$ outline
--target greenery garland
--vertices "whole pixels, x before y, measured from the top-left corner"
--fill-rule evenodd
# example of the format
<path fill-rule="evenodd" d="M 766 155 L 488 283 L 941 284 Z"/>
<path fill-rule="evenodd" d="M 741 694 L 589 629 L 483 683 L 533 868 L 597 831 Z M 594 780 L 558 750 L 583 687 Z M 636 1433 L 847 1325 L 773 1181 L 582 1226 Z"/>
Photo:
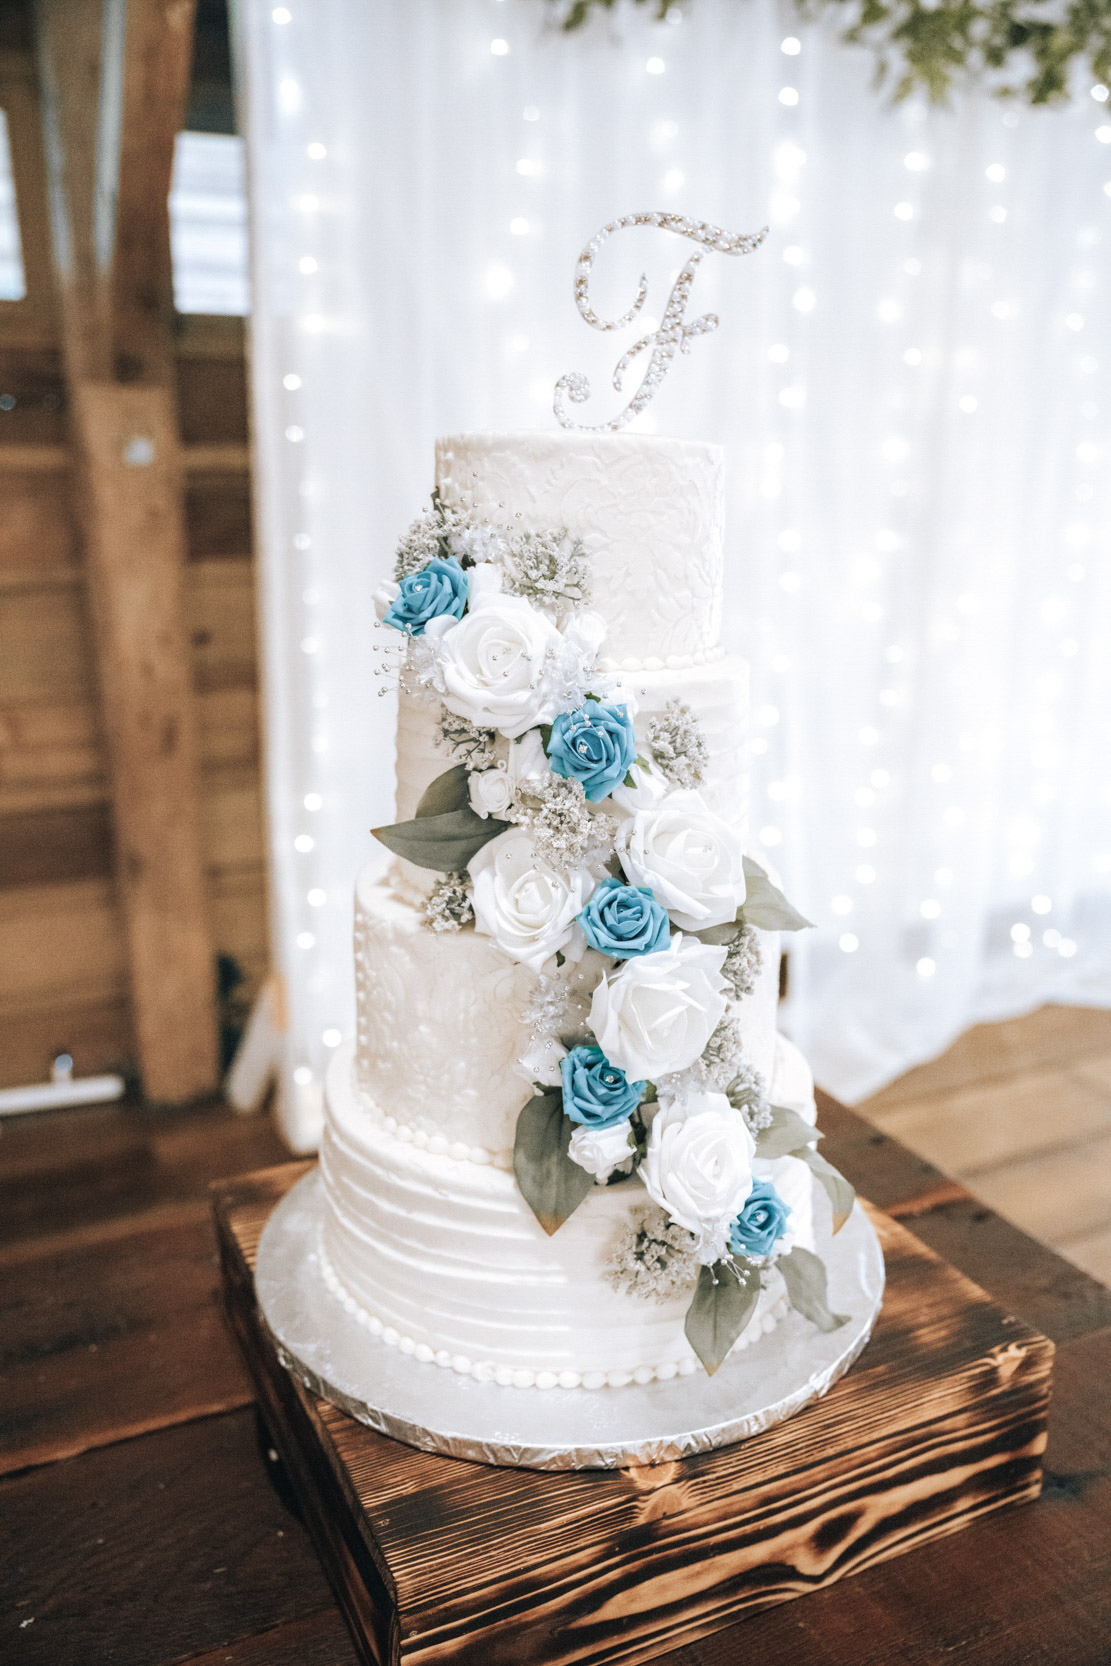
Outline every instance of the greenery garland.
<path fill-rule="evenodd" d="M 1000 98 L 1020 98 L 1034 106 L 1066 101 L 1075 64 L 1084 62 L 1095 81 L 1111 86 L 1111 0 L 1065 0 L 1062 16 L 1061 0 L 794 0 L 801 17 L 809 20 L 834 7 L 849 19 L 841 37 L 848 43 L 869 45 L 877 57 L 877 82 L 894 86 L 893 99 L 899 101 L 918 88 L 935 103 L 944 103 L 956 85 L 985 81 Z M 618 0 L 546 0 L 560 15 L 561 27 L 568 32 L 580 28 L 595 11 L 613 11 Z M 636 5 L 650 6 L 661 21 L 673 8 L 674 0 L 633 0 Z"/>

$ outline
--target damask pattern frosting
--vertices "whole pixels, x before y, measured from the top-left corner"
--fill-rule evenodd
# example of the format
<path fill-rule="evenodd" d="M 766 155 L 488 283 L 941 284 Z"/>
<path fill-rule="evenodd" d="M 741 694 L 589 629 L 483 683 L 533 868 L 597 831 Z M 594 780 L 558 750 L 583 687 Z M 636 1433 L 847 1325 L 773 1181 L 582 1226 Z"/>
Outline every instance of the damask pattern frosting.
<path fill-rule="evenodd" d="M 724 481 L 722 449 L 706 443 L 634 435 L 540 433 L 474 434 L 440 439 L 436 449 L 436 483 L 445 501 L 468 506 L 496 520 L 513 519 L 526 528 L 562 527 L 583 542 L 590 561 L 592 604 L 608 625 L 600 663 L 603 668 L 657 669 L 699 665 L 720 654 L 723 557 L 722 538 Z"/>

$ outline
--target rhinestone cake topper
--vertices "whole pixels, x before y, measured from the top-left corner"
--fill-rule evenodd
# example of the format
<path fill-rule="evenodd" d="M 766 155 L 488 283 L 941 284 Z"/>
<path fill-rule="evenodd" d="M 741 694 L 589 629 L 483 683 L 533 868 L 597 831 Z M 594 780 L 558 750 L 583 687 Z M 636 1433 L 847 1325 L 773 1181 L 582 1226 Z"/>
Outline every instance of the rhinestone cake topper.
<path fill-rule="evenodd" d="M 629 423 L 653 397 L 677 350 L 689 353 L 691 340 L 718 328 L 719 316 L 710 312 L 687 323 L 683 322 L 695 273 L 707 250 L 737 256 L 756 251 L 767 236 L 768 227 L 752 234 L 737 234 L 675 214 L 657 211 L 628 215 L 607 224 L 590 240 L 580 255 L 575 269 L 574 296 L 581 316 L 594 330 L 611 331 L 624 328 L 636 318 L 647 301 L 647 277 L 641 274 L 636 300 L 628 311 L 615 320 L 600 319 L 588 303 L 589 278 L 595 257 L 608 237 L 626 227 L 649 226 L 671 231 L 702 245 L 690 256 L 673 284 L 659 329 L 642 337 L 619 359 L 613 374 L 613 386 L 622 393 L 625 373 L 636 355 L 650 349 L 647 368 L 639 388 L 623 411 L 610 421 L 594 425 L 576 422 L 567 409 L 567 402 L 582 404 L 590 398 L 590 382 L 581 372 L 570 372 L 556 383 L 553 410 L 562 427 L 587 432 L 617 431 Z"/>

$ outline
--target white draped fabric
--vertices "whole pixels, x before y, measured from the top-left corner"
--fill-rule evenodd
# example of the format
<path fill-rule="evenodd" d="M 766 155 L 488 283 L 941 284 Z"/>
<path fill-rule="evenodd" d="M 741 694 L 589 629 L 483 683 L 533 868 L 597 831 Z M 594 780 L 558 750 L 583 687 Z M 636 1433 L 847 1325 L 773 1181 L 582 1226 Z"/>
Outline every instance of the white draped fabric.
<path fill-rule="evenodd" d="M 680 359 L 640 427 L 721 441 L 729 455 L 727 642 L 753 665 L 753 837 L 818 928 L 793 940 L 786 1023 L 827 1087 L 853 1100 L 938 1050 L 967 1024 L 1055 1000 L 1104 1004 L 1111 998 L 1111 561 L 1111 147 L 1106 90 L 1080 86 L 1067 109 L 1032 111 L 973 95 L 940 112 L 913 100 L 892 111 L 871 87 L 872 59 L 767 0 L 692 0 L 676 27 L 627 8 L 571 37 L 556 32 L 539 0 L 240 0 L 238 25 L 251 191 L 253 350 L 275 952 L 290 997 L 286 1129 L 309 1144 L 325 1056 L 351 1023 L 351 879 L 393 806 L 393 710 L 373 676 L 371 588 L 389 567 L 396 537 L 428 498 L 434 435 L 462 429 L 549 426 L 554 381 L 570 368 L 591 374 L 596 421 L 619 408 L 608 373 L 633 336 L 596 336 L 576 315 L 569 282 L 578 250 L 607 219 L 641 208 L 675 209 L 738 230 L 773 227 L 758 255 L 704 261 L 691 309 L 719 311 L 722 327 Z M 643 264 L 656 313 L 689 246 L 662 232 L 627 231 L 607 245 L 594 270 L 598 309 L 625 310 Z"/>

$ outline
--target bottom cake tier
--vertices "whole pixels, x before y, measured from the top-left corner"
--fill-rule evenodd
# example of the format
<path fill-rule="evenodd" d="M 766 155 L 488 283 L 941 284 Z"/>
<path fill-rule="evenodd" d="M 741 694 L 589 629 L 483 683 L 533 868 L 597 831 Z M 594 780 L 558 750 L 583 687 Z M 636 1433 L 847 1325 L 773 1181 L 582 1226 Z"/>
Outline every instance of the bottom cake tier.
<path fill-rule="evenodd" d="M 326 1202 L 320 1249 L 324 1278 L 351 1314 L 377 1336 L 419 1360 L 485 1381 L 525 1388 L 597 1388 L 666 1379 L 702 1370 L 682 1329 L 691 1291 L 664 1300 L 619 1289 L 612 1278 L 615 1258 L 653 1204 L 638 1178 L 595 1188 L 554 1236 L 545 1235 L 506 1169 L 453 1156 L 388 1131 L 384 1108 L 372 1106 L 356 1086 L 351 1049 L 338 1051 L 328 1075 L 321 1170 Z M 827 1210 L 816 1206 L 811 1171 L 794 1157 L 756 1163 L 756 1173 L 772 1180 L 791 1212 L 785 1247 L 819 1248 L 815 1236 L 828 1237 Z M 798 1050 L 779 1036 L 771 1098 L 814 1120 L 812 1078 Z M 733 1351 L 773 1328 L 787 1307 L 782 1278 L 772 1269 L 755 1315 Z"/>

